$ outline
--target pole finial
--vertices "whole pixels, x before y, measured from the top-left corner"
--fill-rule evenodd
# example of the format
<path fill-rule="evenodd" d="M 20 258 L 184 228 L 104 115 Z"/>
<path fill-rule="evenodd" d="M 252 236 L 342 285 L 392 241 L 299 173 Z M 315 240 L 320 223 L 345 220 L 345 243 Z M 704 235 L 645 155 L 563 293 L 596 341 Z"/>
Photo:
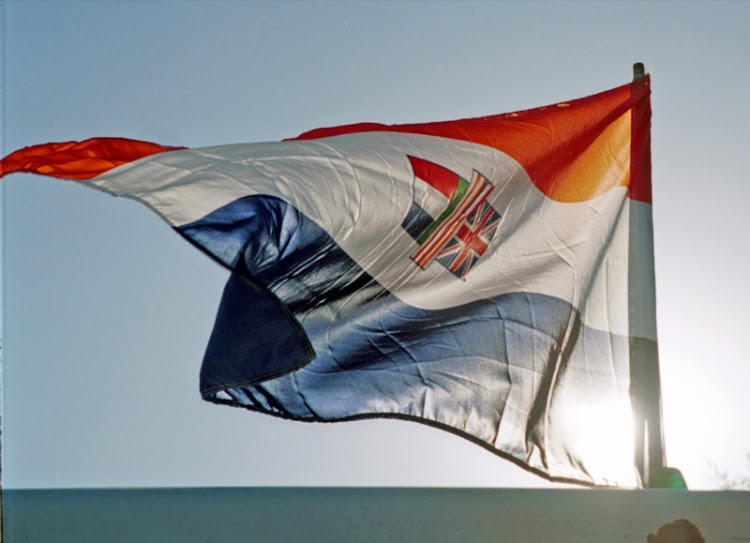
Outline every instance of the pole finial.
<path fill-rule="evenodd" d="M 633 66 L 633 79 L 635 80 L 645 76 L 646 75 L 645 71 L 645 67 L 643 63 L 641 62 L 636 62 Z"/>

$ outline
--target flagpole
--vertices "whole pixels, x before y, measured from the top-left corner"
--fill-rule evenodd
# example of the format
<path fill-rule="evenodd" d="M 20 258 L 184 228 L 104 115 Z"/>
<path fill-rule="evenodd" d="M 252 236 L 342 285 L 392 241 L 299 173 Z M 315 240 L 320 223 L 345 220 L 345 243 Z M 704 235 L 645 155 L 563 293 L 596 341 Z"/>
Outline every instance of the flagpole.
<path fill-rule="evenodd" d="M 3 455 L 4 405 L 5 398 L 4 377 L 4 351 L 1 346 L 4 341 L 4 301 L 2 293 L 4 289 L 3 265 L 0 265 L 0 543 L 2 543 L 3 535 Z M 5 219 L 5 182 L 0 187 L 0 260 L 4 261 L 5 256 L 4 245 Z M 0 86 L 3 97 L 7 96 L 6 75 L 6 41 L 3 37 L 0 46 Z M 5 156 L 6 120 L 4 108 L 5 101 L 2 97 L 0 101 L 0 156 Z M 7 29 L 5 3 L 0 2 L 0 35 L 7 36 Z"/>
<path fill-rule="evenodd" d="M 653 231 L 650 209 L 646 224 L 642 215 L 636 220 L 633 203 L 631 203 L 631 218 L 629 283 L 637 287 L 630 292 L 630 319 L 642 322 L 652 322 L 653 341 L 631 336 L 630 345 L 631 385 L 630 390 L 634 419 L 634 434 L 635 460 L 645 488 L 687 488 L 683 477 L 678 469 L 667 467 L 664 443 L 661 389 L 655 317 L 655 285 Z M 646 99 L 635 104 L 632 109 L 631 140 L 631 176 L 641 176 L 636 180 L 651 193 L 650 121 L 651 117 L 650 100 Z M 639 85 L 650 85 L 643 62 L 633 64 L 633 87 L 635 91 Z M 651 303 L 644 303 L 648 299 Z"/>

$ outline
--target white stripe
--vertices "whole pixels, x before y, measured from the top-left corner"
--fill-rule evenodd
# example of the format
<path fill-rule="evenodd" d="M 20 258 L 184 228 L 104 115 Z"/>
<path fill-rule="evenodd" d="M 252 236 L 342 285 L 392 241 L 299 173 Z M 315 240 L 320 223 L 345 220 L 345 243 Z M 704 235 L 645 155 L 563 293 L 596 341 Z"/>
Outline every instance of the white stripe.
<path fill-rule="evenodd" d="M 629 214 L 630 226 L 629 264 L 631 268 L 629 275 L 630 335 L 656 340 L 657 329 L 656 322 L 655 291 L 655 277 L 652 214 L 652 205 L 637 201 L 631 201 Z"/>
<path fill-rule="evenodd" d="M 266 194 L 286 200 L 327 231 L 342 248 L 371 275 L 403 301 L 418 307 L 440 309 L 508 292 L 534 292 L 562 298 L 581 310 L 584 323 L 597 329 L 624 335 L 628 334 L 628 241 L 629 201 L 622 186 L 586 202 L 561 203 L 550 200 L 535 188 L 523 168 L 510 157 L 492 148 L 460 141 L 419 135 L 388 133 L 359 133 L 313 141 L 234 145 L 162 153 L 118 168 L 87 182 L 103 190 L 144 202 L 174 226 L 190 223 L 244 195 Z M 433 261 L 423 270 L 410 258 L 419 246 L 400 226 L 416 193 L 423 193 L 422 181 L 414 177 L 407 155 L 412 155 L 438 164 L 469 179 L 476 169 L 495 186 L 487 200 L 503 217 L 487 252 L 462 281 Z"/>

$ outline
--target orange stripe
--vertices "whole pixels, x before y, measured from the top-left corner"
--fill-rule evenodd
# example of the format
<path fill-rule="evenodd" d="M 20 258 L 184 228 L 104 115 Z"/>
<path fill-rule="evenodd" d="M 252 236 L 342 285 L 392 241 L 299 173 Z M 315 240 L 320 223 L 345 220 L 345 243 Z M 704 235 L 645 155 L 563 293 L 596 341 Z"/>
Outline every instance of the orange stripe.
<path fill-rule="evenodd" d="M 165 146 L 149 142 L 120 138 L 94 138 L 79 142 L 49 143 L 27 147 L 14 152 L 0 160 L 0 177 L 16 172 L 33 173 L 60 178 L 76 180 L 90 179 L 123 164 L 157 153 L 181 149 L 182 147 Z"/>
<path fill-rule="evenodd" d="M 537 188 L 550 198 L 563 202 L 580 202 L 594 197 L 618 186 L 629 187 L 629 197 L 650 203 L 650 192 L 638 186 L 636 179 L 631 188 L 630 161 L 631 136 L 635 142 L 647 142 L 649 124 L 644 113 L 636 117 L 639 121 L 630 135 L 631 111 L 641 112 L 649 111 L 650 87 L 647 76 L 634 82 L 591 96 L 564 103 L 508 114 L 435 123 L 394 125 L 361 124 L 319 129 L 302 134 L 296 139 L 305 140 L 358 132 L 379 131 L 421 134 L 467 141 L 495 148 L 511 156 L 523 166 Z M 638 165 L 641 172 L 646 167 Z"/>
<path fill-rule="evenodd" d="M 631 160 L 631 176 L 630 191 L 633 198 L 641 201 L 652 202 L 651 173 L 651 147 L 650 134 L 651 112 L 650 100 L 641 100 L 632 108 Z M 650 81 L 648 77 L 637 78 L 633 83 L 635 92 L 644 93 L 649 93 Z"/>
<path fill-rule="evenodd" d="M 319 129 L 300 135 L 297 140 L 307 140 L 357 132 L 382 131 L 421 134 L 467 141 L 495 148 L 511 156 L 524 167 L 536 187 L 551 199 L 563 202 L 578 202 L 590 199 L 619 186 L 627 187 L 629 198 L 651 203 L 649 139 L 650 119 L 650 81 L 647 75 L 632 83 L 591 96 L 565 103 L 514 113 L 454 121 L 420 124 L 393 125 L 361 124 Z M 0 177 L 15 172 L 36 173 L 56 177 L 80 180 L 93 178 L 117 166 L 154 154 L 181 148 L 121 138 L 95 138 L 81 142 L 51 143 L 24 148 L 0 160 Z"/>
<path fill-rule="evenodd" d="M 439 165 L 423 159 L 407 155 L 412 167 L 415 177 L 419 178 L 437 190 L 449 200 L 452 198 L 459 183 L 459 175 Z"/>

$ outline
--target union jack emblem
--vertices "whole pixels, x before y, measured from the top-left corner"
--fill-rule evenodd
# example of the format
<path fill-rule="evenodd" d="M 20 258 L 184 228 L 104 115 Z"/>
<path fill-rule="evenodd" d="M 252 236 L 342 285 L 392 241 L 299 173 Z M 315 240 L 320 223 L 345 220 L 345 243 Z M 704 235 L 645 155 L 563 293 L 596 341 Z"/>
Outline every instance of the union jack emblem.
<path fill-rule="evenodd" d="M 416 177 L 426 182 L 448 198 L 448 205 L 436 219 L 431 216 L 415 202 L 402 225 L 414 238 L 421 245 L 411 258 L 423 269 L 435 259 L 458 278 L 464 280 L 471 269 L 485 252 L 499 226 L 501 216 L 486 200 L 494 188 L 486 177 L 475 171 L 470 182 L 443 167 L 419 158 L 409 156 Z"/>
<path fill-rule="evenodd" d="M 499 225 L 501 217 L 484 199 L 473 213 L 464 220 L 454 235 L 442 248 L 434 258 L 455 275 L 465 281 L 467 274 L 472 267 L 485 252 Z"/>

